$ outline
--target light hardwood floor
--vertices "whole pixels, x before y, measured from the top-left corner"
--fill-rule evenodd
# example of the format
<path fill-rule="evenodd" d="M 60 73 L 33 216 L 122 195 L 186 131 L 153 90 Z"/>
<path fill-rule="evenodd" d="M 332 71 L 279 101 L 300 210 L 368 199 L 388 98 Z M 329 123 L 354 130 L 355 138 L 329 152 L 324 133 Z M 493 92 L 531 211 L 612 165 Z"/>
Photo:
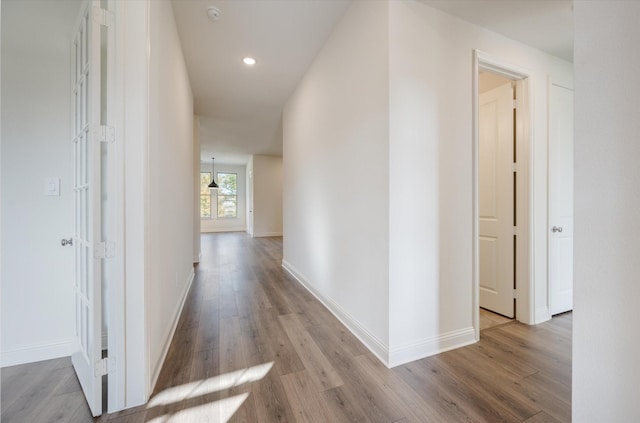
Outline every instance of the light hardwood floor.
<path fill-rule="evenodd" d="M 316 300 L 281 268 L 282 238 L 250 238 L 244 233 L 202 235 L 203 256 L 152 399 L 147 405 L 96 419 L 102 422 L 270 422 L 569 422 L 571 413 L 571 314 L 565 314 L 539 326 L 526 326 L 513 321 L 483 330 L 479 343 L 388 370 Z M 92 422 L 68 358 L 2 369 L 2 422 Z"/>
<path fill-rule="evenodd" d="M 513 319 L 498 314 L 482 308 L 479 309 L 480 325 L 480 330 L 484 330 L 508 323 L 513 322 Z"/>

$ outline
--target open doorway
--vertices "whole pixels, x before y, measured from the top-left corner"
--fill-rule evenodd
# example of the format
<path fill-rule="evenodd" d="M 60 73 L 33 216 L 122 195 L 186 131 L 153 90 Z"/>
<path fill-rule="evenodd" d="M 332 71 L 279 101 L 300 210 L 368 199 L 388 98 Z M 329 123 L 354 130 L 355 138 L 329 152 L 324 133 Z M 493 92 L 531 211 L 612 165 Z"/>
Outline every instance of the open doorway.
<path fill-rule="evenodd" d="M 490 318 L 495 314 L 511 319 L 515 317 L 516 305 L 514 291 L 516 287 L 515 268 L 516 237 L 517 217 L 515 203 L 517 196 L 515 180 L 516 174 L 517 153 L 515 132 L 516 124 L 516 98 L 515 81 L 493 72 L 481 70 L 478 77 L 479 85 L 478 123 L 479 127 L 478 187 L 479 227 L 479 261 L 480 307 L 490 313 L 481 312 L 481 330 L 491 322 L 502 320 Z"/>
<path fill-rule="evenodd" d="M 526 316 L 529 310 L 530 287 L 529 268 L 529 217 L 530 191 L 528 186 L 530 151 L 528 130 L 530 126 L 528 90 L 529 80 L 526 73 L 495 61 L 476 51 L 474 75 L 474 273 L 474 309 L 476 336 L 479 340 L 480 330 Z"/>

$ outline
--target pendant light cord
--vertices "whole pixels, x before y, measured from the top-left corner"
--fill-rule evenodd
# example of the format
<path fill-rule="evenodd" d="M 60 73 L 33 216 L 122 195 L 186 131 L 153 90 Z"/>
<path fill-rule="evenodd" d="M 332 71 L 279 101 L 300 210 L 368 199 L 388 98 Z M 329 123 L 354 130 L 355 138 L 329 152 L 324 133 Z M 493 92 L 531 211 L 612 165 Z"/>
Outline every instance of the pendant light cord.
<path fill-rule="evenodd" d="M 214 162 L 215 158 L 213 156 L 212 159 L 212 176 L 211 183 L 207 186 L 211 189 L 217 189 L 218 187 L 218 186 L 215 181 L 215 167 Z"/>

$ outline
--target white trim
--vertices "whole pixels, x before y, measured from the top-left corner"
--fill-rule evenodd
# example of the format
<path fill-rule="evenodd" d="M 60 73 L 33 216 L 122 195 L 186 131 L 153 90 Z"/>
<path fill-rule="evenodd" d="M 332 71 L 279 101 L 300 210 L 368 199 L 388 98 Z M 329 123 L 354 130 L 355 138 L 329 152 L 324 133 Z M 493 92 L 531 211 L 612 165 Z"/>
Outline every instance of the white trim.
<path fill-rule="evenodd" d="M 426 338 L 422 340 L 391 349 L 389 355 L 389 367 L 393 367 L 458 348 L 466 346 L 477 342 L 474 326 L 462 329 L 453 331 L 430 338 Z"/>
<path fill-rule="evenodd" d="M 201 229 L 201 233 L 209 233 L 230 232 L 246 232 L 246 227 L 231 227 L 227 228 L 217 228 Z"/>
<path fill-rule="evenodd" d="M 194 255 L 194 264 L 199 264 L 202 258 L 202 253 L 200 252 L 196 255 Z"/>
<path fill-rule="evenodd" d="M 69 356 L 75 352 L 76 348 L 76 342 L 75 338 L 68 338 L 55 341 L 46 342 L 22 346 L 7 351 L 3 351 L 0 356 L 0 367 L 5 367 L 65 357 Z"/>
<path fill-rule="evenodd" d="M 479 193 L 479 110 L 479 52 L 474 49 L 473 56 L 472 97 L 472 202 L 472 273 L 471 277 L 472 285 L 472 324 L 474 328 L 476 341 L 480 339 L 479 296 Z"/>
<path fill-rule="evenodd" d="M 191 287 L 195 277 L 195 270 L 192 268 L 188 277 L 188 280 L 183 291 L 181 300 L 173 315 L 172 324 L 167 329 L 164 336 L 164 344 L 160 358 L 153 369 L 150 387 L 150 391 L 153 392 L 167 355 L 179 321 Z"/>
<path fill-rule="evenodd" d="M 523 68 L 482 51 L 482 50 L 474 49 L 474 65 L 476 65 L 483 70 L 486 70 L 500 75 L 508 79 L 515 80 L 525 79 L 530 77 L 532 73 L 530 69 Z"/>
<path fill-rule="evenodd" d="M 103 333 L 102 345 L 103 349 L 108 348 L 109 358 L 117 363 L 123 363 L 108 375 L 107 395 L 108 401 L 106 411 L 110 413 L 124 409 L 126 402 L 126 367 L 124 363 L 126 359 L 125 338 L 126 331 L 125 310 L 125 231 L 124 144 L 123 106 L 122 101 L 124 87 L 122 74 L 116 71 L 123 59 L 123 53 L 116 43 L 123 38 L 116 37 L 116 31 L 121 29 L 124 10 L 115 0 L 107 0 L 107 8 L 114 16 L 114 24 L 107 28 L 107 66 L 106 70 L 107 86 L 107 124 L 115 129 L 115 141 L 108 146 L 107 164 L 108 198 L 106 213 L 110 224 L 109 233 L 105 236 L 116 245 L 114 257 L 104 262 L 109 274 L 107 297 L 105 303 L 108 310 L 108 332 Z"/>
<path fill-rule="evenodd" d="M 332 299 L 323 295 L 313 288 L 311 283 L 287 261 L 283 260 L 281 266 L 317 299 L 355 336 L 386 366 L 390 368 L 430 356 L 475 343 L 476 340 L 474 326 L 450 332 L 394 348 L 392 350 L 343 309 Z"/>
<path fill-rule="evenodd" d="M 535 319 L 533 323 L 536 324 L 542 323 L 551 319 L 552 318 L 549 307 L 545 306 L 542 306 L 535 309 Z"/>
<path fill-rule="evenodd" d="M 281 237 L 283 236 L 283 232 L 263 232 L 261 233 L 254 233 L 253 232 L 252 237 Z"/>
<path fill-rule="evenodd" d="M 360 323 L 348 313 L 344 310 L 332 299 L 323 295 L 313 288 L 312 284 L 286 260 L 282 260 L 282 267 L 292 276 L 317 299 L 357 338 L 386 366 L 389 367 L 388 361 L 389 351 L 388 345 L 385 344 L 372 334 Z"/>

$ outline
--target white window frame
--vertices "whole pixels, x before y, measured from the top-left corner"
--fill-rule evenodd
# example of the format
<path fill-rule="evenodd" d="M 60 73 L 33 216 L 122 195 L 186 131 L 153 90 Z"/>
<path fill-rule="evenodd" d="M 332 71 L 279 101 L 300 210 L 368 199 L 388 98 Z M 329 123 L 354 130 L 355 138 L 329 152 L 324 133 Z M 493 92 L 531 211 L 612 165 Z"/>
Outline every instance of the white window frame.
<path fill-rule="evenodd" d="M 220 174 L 229 175 L 234 175 L 236 179 L 236 187 L 235 194 L 231 195 L 221 195 L 219 190 L 217 190 L 216 199 L 216 219 L 225 220 L 238 219 L 238 191 L 237 187 L 238 179 L 238 174 L 235 172 L 216 172 L 217 180 L 220 181 Z M 235 216 L 231 217 L 232 216 L 219 216 L 218 201 L 221 196 L 225 197 L 229 197 L 234 196 L 235 198 L 235 206 L 236 204 Z"/>
<path fill-rule="evenodd" d="M 200 219 L 203 220 L 210 220 L 214 219 L 214 217 L 212 211 L 212 197 L 211 190 L 209 190 L 209 195 L 208 193 L 210 200 L 210 216 L 203 216 L 202 213 L 202 206 L 200 206 Z M 206 171 L 201 171 L 200 174 L 201 175 L 200 180 L 202 179 L 202 174 L 208 174 L 211 178 L 212 172 Z M 201 191 L 200 196 L 201 197 L 207 195 L 202 193 Z M 216 215 L 217 213 L 217 202 L 216 204 Z"/>

